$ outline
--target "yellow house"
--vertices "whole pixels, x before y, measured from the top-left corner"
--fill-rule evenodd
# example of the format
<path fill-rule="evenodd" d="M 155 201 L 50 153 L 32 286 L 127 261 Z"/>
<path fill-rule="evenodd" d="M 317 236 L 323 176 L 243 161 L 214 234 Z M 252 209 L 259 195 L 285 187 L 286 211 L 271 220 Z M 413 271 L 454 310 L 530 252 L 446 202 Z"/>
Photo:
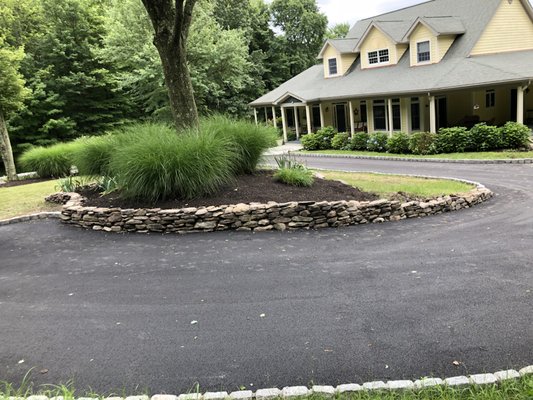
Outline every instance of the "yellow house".
<path fill-rule="evenodd" d="M 290 128 L 298 135 L 314 131 L 325 126 L 335 126 L 339 132 L 369 131 L 404 132 L 424 131 L 437 132 L 439 128 L 451 126 L 471 126 L 480 121 L 498 125 L 513 120 L 533 126 L 533 9 L 528 0 L 434 0 L 360 21 L 353 26 L 346 38 L 326 41 L 318 56 L 321 63 L 312 67 L 251 103 L 257 122 L 262 118 L 275 121 L 281 113 L 285 141 Z"/>

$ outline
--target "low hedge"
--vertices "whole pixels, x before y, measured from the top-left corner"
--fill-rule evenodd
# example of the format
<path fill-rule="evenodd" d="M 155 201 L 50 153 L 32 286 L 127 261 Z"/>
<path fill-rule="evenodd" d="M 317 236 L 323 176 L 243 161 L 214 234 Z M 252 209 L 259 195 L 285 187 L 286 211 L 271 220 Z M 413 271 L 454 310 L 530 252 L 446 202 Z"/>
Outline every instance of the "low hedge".
<path fill-rule="evenodd" d="M 441 128 L 437 134 L 426 132 L 419 132 L 408 134 L 401 132 L 395 133 L 391 136 L 384 132 L 378 132 L 370 134 L 362 132 L 355 134 L 351 139 L 344 133 L 334 134 L 334 129 L 330 127 L 322 129 L 315 134 L 306 135 L 302 139 L 302 143 L 305 150 L 347 149 L 357 151 L 388 152 L 394 154 L 411 154 L 422 155 L 456 153 L 471 151 L 520 150 L 528 148 L 531 140 L 531 131 L 527 126 L 514 122 L 508 122 L 503 127 L 490 126 L 484 123 L 477 124 L 471 130 L 461 127 Z"/>

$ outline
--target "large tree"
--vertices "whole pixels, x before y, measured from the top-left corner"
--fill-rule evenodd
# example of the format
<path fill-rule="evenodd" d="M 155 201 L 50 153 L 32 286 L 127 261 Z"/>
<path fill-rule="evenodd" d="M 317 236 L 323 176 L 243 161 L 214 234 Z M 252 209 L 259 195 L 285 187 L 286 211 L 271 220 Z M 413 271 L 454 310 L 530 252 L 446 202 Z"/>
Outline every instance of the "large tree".
<path fill-rule="evenodd" d="M 165 81 L 169 94 L 171 109 L 175 124 L 178 130 L 185 127 L 197 127 L 199 123 L 198 116 L 190 75 L 187 63 L 187 42 L 195 4 L 198 0 L 142 0 L 154 28 L 154 44 L 158 51 L 161 59 Z"/>
<path fill-rule="evenodd" d="M 0 36 L 0 151 L 8 180 L 16 180 L 17 176 L 12 149 L 7 127 L 6 119 L 9 113 L 15 111 L 21 107 L 24 99 L 28 92 L 24 85 L 24 81 L 19 71 L 20 63 L 24 56 L 23 49 L 12 49 L 4 44 L 4 39 Z"/>
<path fill-rule="evenodd" d="M 316 63 L 316 57 L 323 44 L 327 26 L 327 17 L 319 11 L 317 4 L 315 0 L 273 0 L 271 5 L 273 24 L 282 31 L 282 38 L 285 42 L 285 53 L 290 56 L 290 71 L 292 76 L 297 74 L 308 68 Z"/>

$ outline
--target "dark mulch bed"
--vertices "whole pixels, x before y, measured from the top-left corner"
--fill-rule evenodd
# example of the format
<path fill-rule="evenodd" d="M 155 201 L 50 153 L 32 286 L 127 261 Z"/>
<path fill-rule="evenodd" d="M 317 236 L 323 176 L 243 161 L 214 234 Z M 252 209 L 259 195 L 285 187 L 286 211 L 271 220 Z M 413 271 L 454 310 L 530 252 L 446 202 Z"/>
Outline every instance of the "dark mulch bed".
<path fill-rule="evenodd" d="M 0 188 L 11 187 L 25 185 L 35 183 L 43 182 L 52 180 L 54 179 L 44 178 L 31 178 L 33 179 L 28 179 L 13 181 L 8 182 L 0 184 Z"/>
<path fill-rule="evenodd" d="M 280 203 L 296 201 L 337 201 L 341 200 L 372 201 L 378 199 L 376 195 L 361 191 L 355 188 L 336 181 L 316 179 L 314 184 L 308 188 L 304 188 L 287 185 L 274 181 L 272 171 L 259 171 L 253 175 L 239 176 L 234 183 L 221 188 L 219 192 L 209 197 L 200 198 L 189 200 L 182 200 L 178 199 L 161 201 L 148 204 L 130 200 L 121 199 L 118 192 L 103 196 L 93 190 L 82 190 L 80 193 L 87 198 L 86 206 L 132 208 L 154 208 L 171 209 L 189 207 L 214 206 L 253 202 L 266 203 L 271 200 Z"/>

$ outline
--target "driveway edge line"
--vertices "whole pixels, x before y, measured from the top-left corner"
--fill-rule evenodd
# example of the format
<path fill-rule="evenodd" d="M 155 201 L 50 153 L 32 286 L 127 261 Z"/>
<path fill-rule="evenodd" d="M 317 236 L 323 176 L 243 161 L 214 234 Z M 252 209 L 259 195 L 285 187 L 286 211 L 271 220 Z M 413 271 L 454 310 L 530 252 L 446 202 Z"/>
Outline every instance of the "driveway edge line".
<path fill-rule="evenodd" d="M 15 217 L 3 220 L 0 220 L 0 226 L 4 226 L 17 223 L 29 221 L 33 220 L 46 219 L 50 218 L 53 219 L 59 219 L 61 216 L 61 211 L 55 212 L 46 212 L 34 213 Z"/>

